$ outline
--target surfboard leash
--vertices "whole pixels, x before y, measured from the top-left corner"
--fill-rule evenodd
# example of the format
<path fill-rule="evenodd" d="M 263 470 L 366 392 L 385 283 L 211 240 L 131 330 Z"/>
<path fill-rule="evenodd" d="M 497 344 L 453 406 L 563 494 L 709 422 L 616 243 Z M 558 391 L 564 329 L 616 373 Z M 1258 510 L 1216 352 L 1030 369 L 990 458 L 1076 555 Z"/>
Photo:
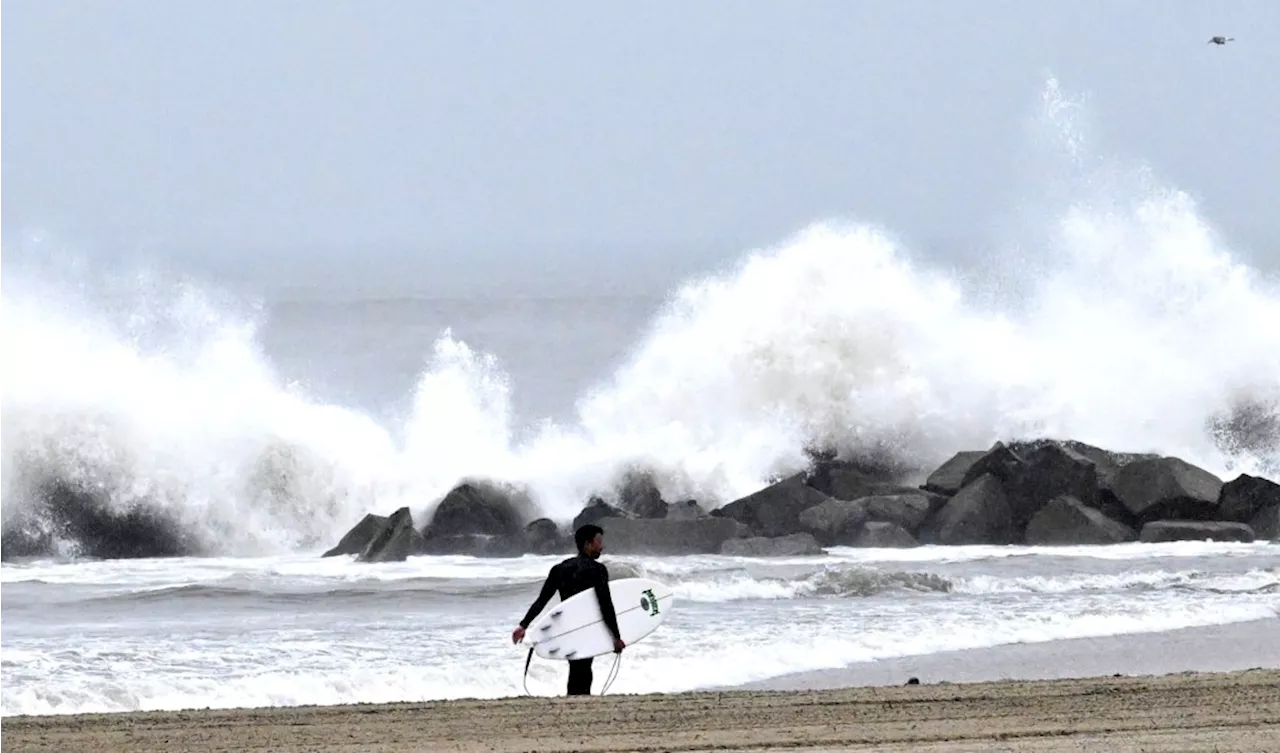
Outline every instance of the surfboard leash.
<path fill-rule="evenodd" d="M 528 672 L 535 649 L 531 646 L 528 651 L 522 680 L 522 684 L 526 695 L 532 696 L 532 693 L 528 690 L 527 681 Z"/>
<path fill-rule="evenodd" d="M 614 653 L 615 658 L 600 694 L 602 696 L 606 694 L 618 675 L 621 657 L 621 653 Z M 532 659 L 535 649 L 531 647 L 527 654 L 522 681 L 522 686 L 526 695 L 531 697 L 533 694 L 529 690 L 527 686 L 527 678 Z"/>
<path fill-rule="evenodd" d="M 618 671 L 622 654 L 620 653 L 615 653 L 614 661 L 609 674 L 606 678 L 604 685 L 601 690 L 601 696 L 605 695 L 618 675 Z"/>

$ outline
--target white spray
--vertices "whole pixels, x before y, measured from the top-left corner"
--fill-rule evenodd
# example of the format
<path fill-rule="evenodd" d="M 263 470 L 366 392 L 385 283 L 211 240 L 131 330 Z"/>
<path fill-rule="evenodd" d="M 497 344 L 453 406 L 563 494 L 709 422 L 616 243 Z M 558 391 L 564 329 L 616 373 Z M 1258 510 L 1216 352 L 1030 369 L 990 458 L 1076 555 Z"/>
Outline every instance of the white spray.
<path fill-rule="evenodd" d="M 1045 435 L 1078 439 L 1108 448 L 1176 454 L 1220 474 L 1276 472 L 1274 449 L 1226 452 L 1207 427 L 1245 402 L 1269 422 L 1280 399 L 1280 290 L 1232 257 L 1186 194 L 1156 185 L 1147 173 L 1090 157 L 1075 108 L 1049 82 L 1042 113 L 1064 166 L 1045 195 L 1070 197 L 1034 232 L 1036 247 L 1001 253 L 1000 277 L 1012 295 L 976 296 L 946 272 L 914 262 L 887 232 L 858 222 L 814 224 L 775 248 L 752 251 L 729 273 L 692 281 L 679 289 L 621 368 L 579 400 L 577 424 L 546 427 L 523 444 L 514 443 L 508 381 L 495 360 L 444 333 L 430 356 L 402 430 L 391 430 L 350 409 L 319 403 L 279 379 L 258 347 L 255 325 L 191 286 L 142 284 L 114 321 L 74 292 L 10 273 L 4 296 L 3 499 L 6 520 L 29 504 L 38 484 L 54 476 L 96 489 L 122 510 L 137 504 L 167 508 L 221 554 L 323 548 L 364 513 L 408 505 L 420 517 L 457 481 L 474 475 L 524 484 L 547 513 L 564 521 L 632 465 L 656 470 L 667 498 L 695 497 L 716 505 L 760 487 L 771 474 L 802 468 L 806 443 L 833 443 L 853 452 L 884 448 L 922 467 L 1001 438 Z"/>

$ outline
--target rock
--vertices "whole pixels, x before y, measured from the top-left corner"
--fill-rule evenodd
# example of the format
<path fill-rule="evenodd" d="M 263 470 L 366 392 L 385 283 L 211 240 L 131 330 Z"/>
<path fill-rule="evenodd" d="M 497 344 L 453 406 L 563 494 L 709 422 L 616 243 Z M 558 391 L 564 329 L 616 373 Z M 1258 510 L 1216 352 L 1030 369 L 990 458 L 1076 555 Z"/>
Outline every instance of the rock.
<path fill-rule="evenodd" d="M 207 548 L 193 529 L 184 525 L 165 505 L 148 500 L 139 500 L 129 504 L 113 504 L 107 491 L 59 480 L 48 482 L 40 487 L 29 511 L 15 515 L 6 511 L 3 526 L 3 558 L 61 555 L 67 552 L 58 544 L 68 545 L 75 555 L 93 559 L 156 558 L 205 555 Z"/>
<path fill-rule="evenodd" d="M 906 548 L 919 546 L 919 542 L 904 528 L 892 522 L 869 520 L 861 525 L 852 540 L 851 545 L 855 547 L 866 548 Z"/>
<path fill-rule="evenodd" d="M 432 519 L 424 531 L 423 552 L 434 555 L 467 555 L 479 557 L 511 557 L 523 555 L 529 544 L 529 533 L 526 529 L 525 514 L 532 506 L 526 497 L 515 490 L 484 482 L 468 482 L 459 485 L 449 492 L 435 509 Z M 544 530 L 540 525 L 535 531 Z"/>
<path fill-rule="evenodd" d="M 751 535 L 749 527 L 738 521 L 721 517 L 710 517 L 692 521 L 663 519 L 605 518 L 596 522 L 604 530 L 605 552 L 613 554 L 672 555 L 719 553 L 725 541 L 737 538 L 745 538 Z"/>
<path fill-rule="evenodd" d="M 850 500 L 880 494 L 889 494 L 918 491 L 918 489 L 897 484 L 852 462 L 838 461 L 825 461 L 816 464 L 814 468 L 806 474 L 805 483 L 833 499 Z"/>
<path fill-rule="evenodd" d="M 1187 520 L 1162 520 L 1145 523 L 1140 533 L 1140 541 L 1147 543 L 1155 543 L 1179 541 L 1200 541 L 1235 542 L 1248 543 L 1255 540 L 1255 533 L 1251 527 L 1246 524 L 1233 522 Z"/>
<path fill-rule="evenodd" d="M 556 553 L 573 551 L 575 547 L 571 536 L 563 534 L 555 523 L 550 519 L 545 517 L 534 520 L 526 526 L 524 531 L 525 543 L 524 550 L 529 553 L 540 555 L 547 555 Z"/>
<path fill-rule="evenodd" d="M 802 531 L 813 536 L 816 540 L 827 546 L 848 545 L 859 527 L 867 518 L 866 506 L 862 500 L 843 500 L 827 498 L 822 502 L 801 512 L 798 519 L 798 524 Z"/>
<path fill-rule="evenodd" d="M 1121 468 L 1114 478 L 1113 489 L 1118 498 L 1141 523 L 1159 519 L 1168 520 L 1213 520 L 1217 515 L 1217 505 L 1223 483 L 1217 477 L 1178 458 L 1164 457 L 1134 461 Z"/>
<path fill-rule="evenodd" d="M 913 491 L 908 493 L 865 497 L 860 500 L 866 511 L 866 516 L 869 520 L 892 523 L 911 533 L 917 531 L 927 518 L 949 500 L 941 494 L 923 491 Z"/>
<path fill-rule="evenodd" d="M 1223 485 L 1220 492 L 1218 506 L 1221 519 L 1227 521 L 1248 522 L 1254 519 L 1267 507 L 1280 507 L 1280 485 L 1267 479 L 1243 474 Z"/>
<path fill-rule="evenodd" d="M 1108 544 L 1134 541 L 1137 536 L 1134 530 L 1123 524 L 1108 517 L 1100 511 L 1071 496 L 1060 496 L 1051 500 L 1040 509 L 1030 521 L 1025 532 L 1025 543 L 1033 546 L 1054 545 L 1073 545 Z"/>
<path fill-rule="evenodd" d="M 994 474 L 987 473 L 968 483 L 920 527 L 919 537 L 922 542 L 951 545 L 986 544 L 1011 544 L 1016 538 L 1011 525 L 1012 516 L 1002 483 Z"/>
<path fill-rule="evenodd" d="M 369 513 L 347 532 L 333 548 L 325 552 L 322 557 L 357 554 L 361 553 L 369 543 L 386 524 L 390 518 Z"/>
<path fill-rule="evenodd" d="M 375 563 L 404 561 L 409 556 L 422 550 L 422 536 L 415 530 L 410 509 L 406 506 L 398 509 L 389 516 L 370 539 L 357 557 L 357 561 Z"/>
<path fill-rule="evenodd" d="M 981 450 L 975 451 L 964 451 L 958 452 L 930 475 L 923 486 L 925 490 L 949 496 L 954 495 L 964 484 L 964 480 L 970 468 L 987 453 Z"/>
<path fill-rule="evenodd" d="M 1074 440 L 1036 439 L 1016 442 L 1010 446 L 1021 456 L 1028 457 L 1044 447 L 1055 446 L 1094 462 L 1097 485 L 1097 498 L 1091 500 L 1087 494 L 1077 499 L 1103 512 L 1108 517 L 1132 528 L 1140 526 L 1137 518 L 1116 496 L 1113 489 L 1114 478 L 1121 468 L 1134 461 L 1156 459 L 1161 456 L 1148 453 L 1122 453 L 1105 450 L 1098 447 Z M 1071 494 L 1069 489 L 1062 493 Z"/>
<path fill-rule="evenodd" d="M 973 463 L 964 474 L 961 485 L 962 489 L 984 475 L 990 475 L 1000 481 L 1006 481 L 1022 470 L 1026 462 L 1021 456 L 1003 442 L 997 441 L 990 449 Z"/>
<path fill-rule="evenodd" d="M 667 516 L 668 505 L 663 499 L 651 474 L 647 472 L 632 470 L 625 475 L 617 490 L 618 507 L 634 516 L 644 518 L 663 518 Z"/>
<path fill-rule="evenodd" d="M 1274 505 L 1263 508 L 1251 521 L 1250 525 L 1258 539 L 1280 541 L 1280 505 Z"/>
<path fill-rule="evenodd" d="M 784 479 L 754 493 L 719 508 L 714 514 L 744 523 L 758 536 L 780 536 L 800 531 L 799 516 L 801 512 L 828 499 L 827 495 L 805 483 L 805 474 L 801 473 Z"/>
<path fill-rule="evenodd" d="M 1081 454 L 1094 460 L 1097 469 L 1100 488 L 1104 490 L 1114 490 L 1114 481 L 1121 469 L 1134 462 L 1146 460 L 1159 460 L 1161 456 L 1154 453 L 1126 453 L 1112 452 L 1081 443 L 1072 442 L 1067 444 Z"/>
<path fill-rule="evenodd" d="M 708 513 L 698 504 L 696 500 L 685 500 L 680 502 L 670 503 L 667 509 L 666 518 L 673 520 L 694 520 L 708 517 Z"/>
<path fill-rule="evenodd" d="M 1122 503 L 1112 490 L 1101 487 L 1096 508 L 1107 517 L 1118 522 L 1134 530 L 1140 529 L 1142 522 L 1129 508 Z"/>
<path fill-rule="evenodd" d="M 1101 498 L 1095 462 L 1071 449 L 1056 443 L 1044 443 L 1026 454 L 1026 463 L 1015 470 L 1004 483 L 1012 515 L 1012 525 L 1015 531 L 1022 531 L 1046 503 L 1057 497 L 1070 497 L 1091 507 L 1097 507 Z"/>
<path fill-rule="evenodd" d="M 475 503 L 467 489 L 462 491 L 446 509 L 443 525 L 429 525 L 424 534 L 413 529 L 413 520 L 407 507 L 403 507 L 391 516 L 367 515 L 350 530 L 335 547 L 324 553 L 325 557 L 355 553 L 360 562 L 397 562 L 414 555 L 457 555 L 477 557 L 518 557 L 527 552 L 537 555 L 550 555 L 572 549 L 572 539 L 564 536 L 553 521 L 542 517 L 514 533 L 442 533 L 471 525 L 494 530 L 493 519 L 483 512 L 473 520 L 480 520 L 479 524 L 471 524 L 466 517 L 468 507 Z"/>
<path fill-rule="evenodd" d="M 720 553 L 726 556 L 751 557 L 789 557 L 819 555 L 825 552 L 814 537 L 806 533 L 798 533 L 777 537 L 754 537 L 729 539 L 723 542 Z"/>
<path fill-rule="evenodd" d="M 450 491 L 437 506 L 427 528 L 427 538 L 475 534 L 498 536 L 520 534 L 525 523 L 521 509 L 528 504 L 512 493 L 489 484 L 468 482 L 461 484 Z"/>
<path fill-rule="evenodd" d="M 1074 440 L 1060 440 L 1043 438 L 1016 442 L 1011 445 L 1015 451 L 1023 457 L 1027 457 L 1040 448 L 1051 445 L 1057 446 L 1082 456 L 1094 462 L 1098 481 L 1099 488 L 1104 491 L 1109 490 L 1115 475 L 1124 466 L 1137 460 L 1158 459 L 1159 455 L 1148 453 L 1124 453 L 1111 451 Z"/>
<path fill-rule="evenodd" d="M 851 485 L 856 487 L 876 483 L 871 477 L 855 467 L 837 461 L 829 455 L 816 455 L 812 465 L 804 474 L 805 483 L 829 496 L 839 498 L 833 492 L 838 488 Z M 855 492 L 849 499 L 864 495 Z"/>
<path fill-rule="evenodd" d="M 629 514 L 618 508 L 607 503 L 599 497 L 591 497 L 584 508 L 573 520 L 571 526 L 571 533 L 584 525 L 596 523 L 605 518 L 616 518 L 631 517 Z"/>

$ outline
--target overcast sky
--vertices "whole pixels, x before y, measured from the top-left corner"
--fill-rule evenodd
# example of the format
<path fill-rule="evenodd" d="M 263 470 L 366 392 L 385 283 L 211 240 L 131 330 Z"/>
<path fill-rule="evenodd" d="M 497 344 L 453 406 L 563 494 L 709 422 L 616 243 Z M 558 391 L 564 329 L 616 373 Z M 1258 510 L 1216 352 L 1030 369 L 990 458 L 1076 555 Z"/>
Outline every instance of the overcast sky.
<path fill-rule="evenodd" d="M 266 254 L 287 265 L 314 255 L 456 254 L 463 247 L 529 256 L 576 248 L 626 256 L 671 246 L 721 253 L 725 248 L 774 242 L 815 219 L 838 215 L 875 220 L 922 244 L 962 243 L 983 235 L 1022 184 L 1017 162 L 1037 98 L 1050 71 L 1069 93 L 1087 94 L 1098 135 L 1109 150 L 1149 161 L 1160 176 L 1200 197 L 1208 216 L 1253 253 L 1264 253 L 1280 230 L 1280 1 L 1072 0 L 565 3 L 364 1 L 6 0 L 3 9 L 3 230 L 7 246 L 23 232 L 42 229 L 90 251 L 122 250 L 171 258 L 234 259 Z M 1216 33 L 1238 37 L 1224 48 L 1205 44 Z"/>

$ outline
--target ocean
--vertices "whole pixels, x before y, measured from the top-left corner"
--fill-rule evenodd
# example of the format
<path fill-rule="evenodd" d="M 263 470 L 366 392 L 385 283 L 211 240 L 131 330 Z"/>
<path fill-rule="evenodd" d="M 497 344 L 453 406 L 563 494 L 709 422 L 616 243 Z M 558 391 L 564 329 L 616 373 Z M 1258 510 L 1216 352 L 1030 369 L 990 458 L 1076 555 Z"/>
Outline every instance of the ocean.
<path fill-rule="evenodd" d="M 93 494 L 115 516 L 156 509 L 174 516 L 200 556 L 106 562 L 88 561 L 56 530 L 57 556 L 0 564 L 2 714 L 490 696 L 522 693 L 523 652 L 507 639 L 554 557 L 501 560 L 419 557 L 389 566 L 318 557 L 364 514 L 408 506 L 420 522 L 455 484 L 473 476 L 523 485 L 546 515 L 564 523 L 634 466 L 653 470 L 664 497 L 721 505 L 807 463 L 806 446 L 833 445 L 846 454 L 888 453 L 924 474 L 958 450 L 986 448 L 997 439 L 1044 436 L 1075 439 L 1112 450 L 1173 454 L 1229 479 L 1244 471 L 1280 481 L 1280 282 L 1248 262 L 1187 193 L 1159 183 L 1149 171 L 1088 153 L 1058 103 L 1045 106 L 1058 164 L 1039 203 L 1026 198 L 1005 224 L 1008 238 L 968 267 L 916 252 L 890 229 L 857 220 L 821 221 L 676 282 L 641 258 L 606 264 L 596 291 L 565 292 L 536 276 L 487 293 L 482 279 L 462 293 L 327 289 L 257 296 L 229 292 L 218 281 L 122 266 L 104 271 L 5 248 L 3 300 L 3 522 L 41 525 L 39 490 L 52 481 Z M 875 658 L 1011 643 L 1233 623 L 1274 615 L 1280 606 L 1280 559 L 1274 546 L 1190 543 L 1053 550 L 925 547 L 909 550 L 834 550 L 820 559 L 747 561 L 715 557 L 605 559 L 613 568 L 671 581 L 679 601 L 667 625 L 625 653 L 611 693 L 715 687 Z M 530 691 L 558 692 L 556 667 L 534 661 Z M 608 292 L 636 279 L 662 281 L 640 291 Z"/>
<path fill-rule="evenodd" d="M 4 566 L 3 714 L 15 714 L 290 705 L 564 694 L 565 665 L 535 658 L 524 681 L 525 650 L 509 639 L 555 557 L 486 560 L 419 556 L 402 563 L 371 565 L 310 555 L 13 565 Z M 1277 617 L 1280 606 L 1280 557 L 1271 545 L 1181 543 L 1046 550 L 1016 547 L 930 547 L 907 550 L 836 549 L 821 557 L 761 561 L 712 556 L 657 558 L 603 557 L 614 577 L 639 574 L 673 584 L 676 599 L 669 619 L 653 635 L 623 651 L 609 693 L 668 692 L 739 684 L 800 671 L 840 667 L 853 662 L 1016 643 L 1158 631 Z M 596 659 L 594 691 L 601 692 L 615 658 Z"/>

